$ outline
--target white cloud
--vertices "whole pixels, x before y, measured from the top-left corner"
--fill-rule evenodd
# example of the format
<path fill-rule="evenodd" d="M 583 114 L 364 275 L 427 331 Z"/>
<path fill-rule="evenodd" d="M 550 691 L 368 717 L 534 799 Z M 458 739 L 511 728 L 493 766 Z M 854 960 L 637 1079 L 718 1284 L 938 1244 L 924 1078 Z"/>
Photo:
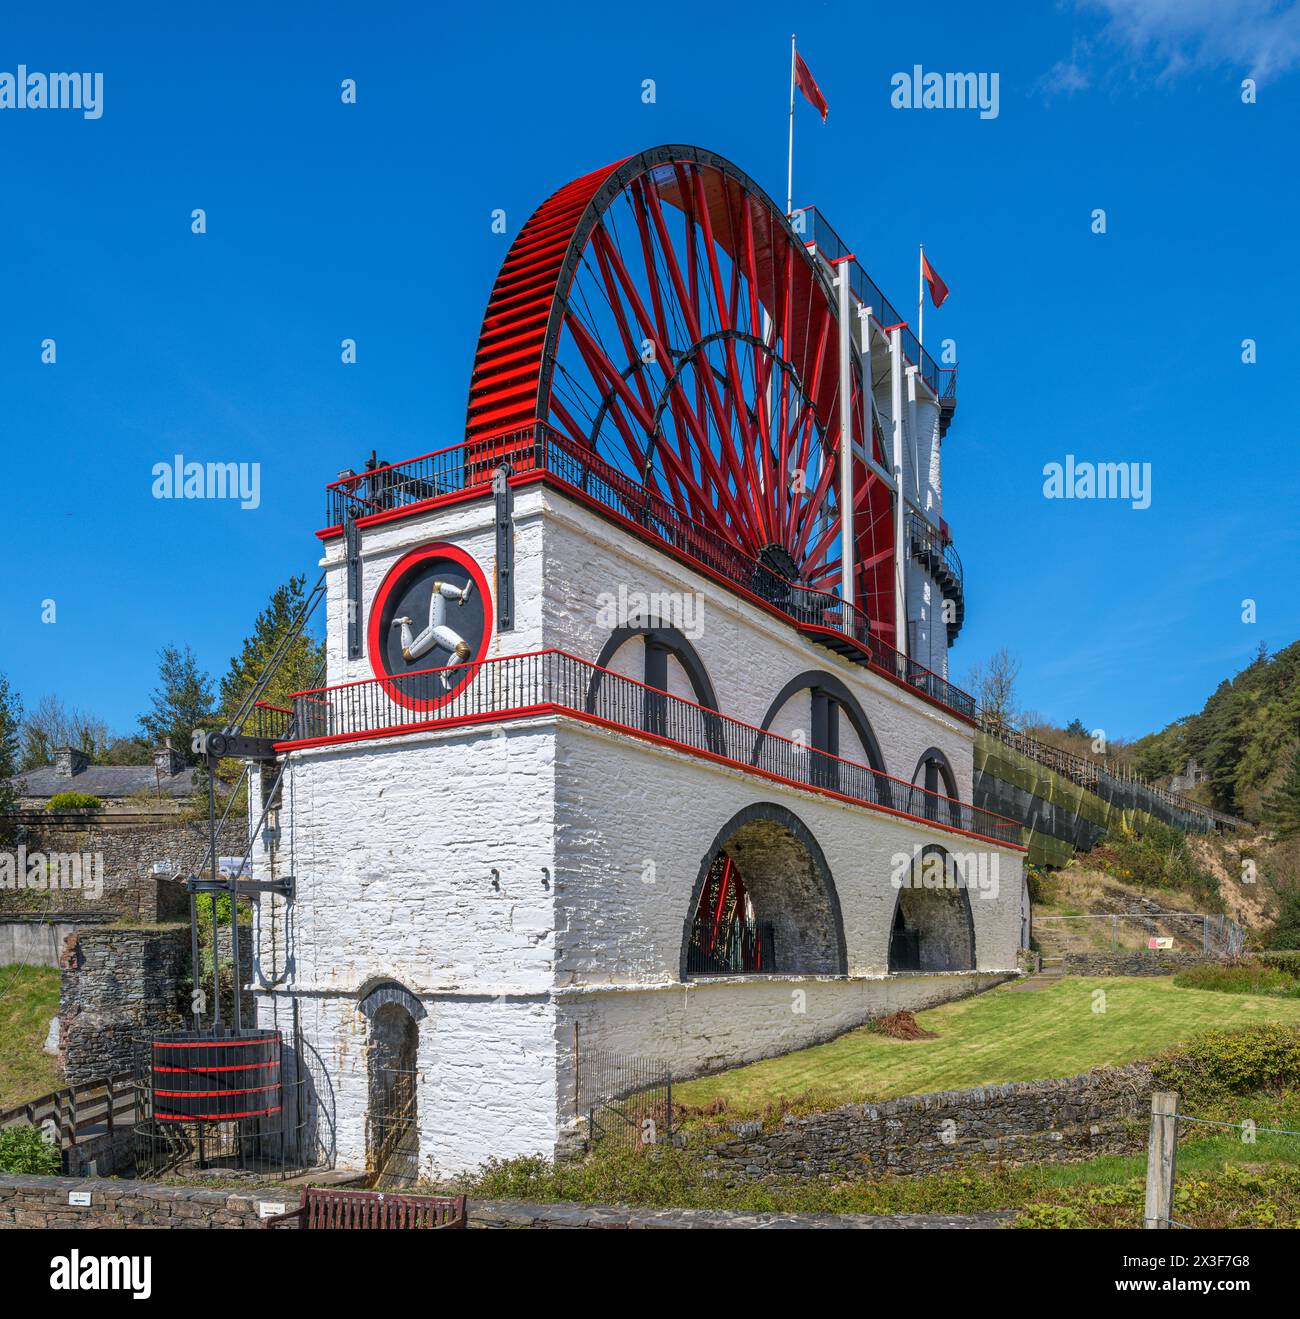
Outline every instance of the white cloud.
<path fill-rule="evenodd" d="M 1192 70 L 1225 64 L 1237 66 L 1243 73 L 1261 82 L 1284 73 L 1300 64 L 1300 5 L 1293 0 L 1074 0 L 1079 11 L 1105 14 L 1106 21 L 1101 36 L 1137 62 L 1159 64 L 1161 77 L 1172 78 Z M 1061 62 L 1043 79 L 1046 87 L 1055 72 L 1073 62 Z"/>
<path fill-rule="evenodd" d="M 1086 90 L 1091 86 L 1092 79 L 1087 67 L 1090 50 L 1088 43 L 1075 40 L 1070 58 L 1058 61 L 1052 67 L 1039 81 L 1039 90 L 1048 96 L 1059 95 L 1068 95 Z"/>

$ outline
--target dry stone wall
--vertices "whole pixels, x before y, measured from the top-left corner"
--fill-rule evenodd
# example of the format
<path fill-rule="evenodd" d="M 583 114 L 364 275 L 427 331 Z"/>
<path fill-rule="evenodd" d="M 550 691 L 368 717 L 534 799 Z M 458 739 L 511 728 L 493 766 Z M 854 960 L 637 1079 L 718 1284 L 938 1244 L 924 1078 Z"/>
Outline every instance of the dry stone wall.
<path fill-rule="evenodd" d="M 853 1105 L 803 1117 L 787 1116 L 775 1130 L 764 1131 L 760 1123 L 736 1123 L 730 1138 L 707 1150 L 704 1156 L 727 1181 L 752 1181 L 774 1176 L 818 1177 L 823 1176 L 918 1175 L 945 1171 L 977 1161 L 1012 1162 L 1063 1161 L 1134 1149 L 1141 1138 L 1141 1117 L 1153 1087 L 1150 1067 L 1143 1062 L 1117 1068 L 1103 1068 L 1077 1077 L 998 1085 L 906 1097 L 881 1103 Z"/>

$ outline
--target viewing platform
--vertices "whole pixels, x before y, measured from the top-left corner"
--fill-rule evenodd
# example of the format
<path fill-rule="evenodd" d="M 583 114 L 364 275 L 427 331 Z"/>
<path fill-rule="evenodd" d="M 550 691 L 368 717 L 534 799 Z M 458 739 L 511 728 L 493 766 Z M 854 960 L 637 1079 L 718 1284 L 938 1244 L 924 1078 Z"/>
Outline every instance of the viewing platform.
<path fill-rule="evenodd" d="M 978 714 L 973 696 L 906 656 L 871 631 L 867 614 L 838 595 L 789 580 L 759 560 L 725 543 L 646 487 L 537 421 L 528 427 L 486 440 L 467 441 L 411 459 L 344 476 L 327 486 L 327 526 L 317 534 L 324 540 L 342 535 L 346 518 L 363 528 L 491 493 L 494 472 L 507 464 L 512 487 L 539 480 L 592 508 L 624 528 L 789 623 L 809 639 L 877 672 L 973 724 Z"/>
<path fill-rule="evenodd" d="M 365 680 L 294 694 L 294 738 L 276 744 L 277 752 L 545 715 L 562 715 L 682 751 L 764 778 L 1007 847 L 1021 850 L 1020 825 L 1009 818 L 753 726 L 557 650 L 553 649 L 412 673 L 395 678 Z"/>

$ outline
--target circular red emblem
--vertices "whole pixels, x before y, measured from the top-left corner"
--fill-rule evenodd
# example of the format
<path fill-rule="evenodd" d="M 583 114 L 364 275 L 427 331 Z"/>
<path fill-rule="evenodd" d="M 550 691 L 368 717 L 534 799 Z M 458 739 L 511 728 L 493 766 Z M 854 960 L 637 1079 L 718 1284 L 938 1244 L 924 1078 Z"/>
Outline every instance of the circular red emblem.
<path fill-rule="evenodd" d="M 432 712 L 452 700 L 471 681 L 487 652 L 491 630 L 491 598 L 486 578 L 474 559 L 453 544 L 435 543 L 406 554 L 388 571 L 371 604 L 368 631 L 368 653 L 373 672 L 382 680 L 389 698 L 409 710 Z"/>

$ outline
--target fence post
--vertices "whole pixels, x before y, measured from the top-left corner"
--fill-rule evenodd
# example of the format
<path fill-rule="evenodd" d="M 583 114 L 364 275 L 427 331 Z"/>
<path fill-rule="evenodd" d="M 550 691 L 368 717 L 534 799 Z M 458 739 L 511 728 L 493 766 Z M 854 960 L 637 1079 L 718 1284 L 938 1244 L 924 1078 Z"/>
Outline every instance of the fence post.
<path fill-rule="evenodd" d="M 1149 1134 L 1144 1229 L 1167 1229 L 1170 1225 L 1170 1216 L 1172 1211 L 1177 1139 L 1177 1093 L 1156 1091 L 1152 1095 L 1150 1130 Z"/>

